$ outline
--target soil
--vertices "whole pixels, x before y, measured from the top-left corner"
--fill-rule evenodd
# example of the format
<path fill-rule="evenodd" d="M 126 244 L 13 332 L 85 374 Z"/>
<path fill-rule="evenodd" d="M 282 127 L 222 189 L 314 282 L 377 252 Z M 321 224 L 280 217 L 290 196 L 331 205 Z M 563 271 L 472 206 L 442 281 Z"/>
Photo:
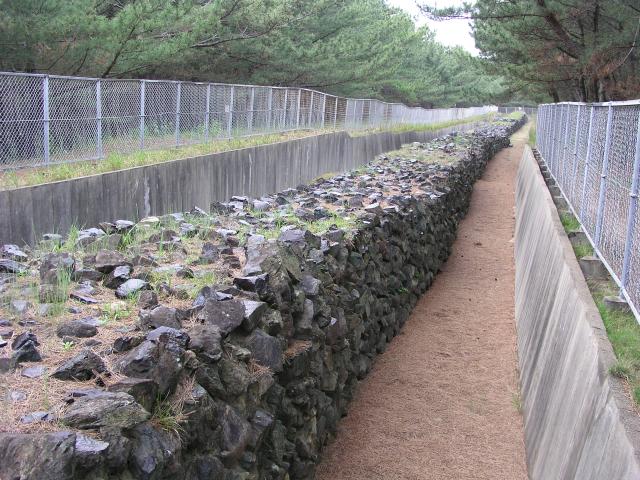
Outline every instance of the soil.
<path fill-rule="evenodd" d="M 512 137 L 514 147 L 503 150 L 490 162 L 484 175 L 475 185 L 469 213 L 461 223 L 452 254 L 431 288 L 421 299 L 401 333 L 378 358 L 370 374 L 359 386 L 348 415 L 341 422 L 336 441 L 326 449 L 316 477 L 320 480 L 380 479 L 427 480 L 503 479 L 514 480 L 527 479 L 522 418 L 519 412 L 519 401 L 514 303 L 514 195 L 517 167 L 529 132 L 526 126 Z"/>

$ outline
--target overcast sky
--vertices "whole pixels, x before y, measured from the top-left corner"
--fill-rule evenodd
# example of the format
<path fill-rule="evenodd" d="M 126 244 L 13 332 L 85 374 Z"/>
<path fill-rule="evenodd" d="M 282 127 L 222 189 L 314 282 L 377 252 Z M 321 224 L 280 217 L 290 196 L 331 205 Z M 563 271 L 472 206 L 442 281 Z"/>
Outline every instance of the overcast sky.
<path fill-rule="evenodd" d="M 455 20 L 437 21 L 429 20 L 422 15 L 418 7 L 416 0 L 386 0 L 388 4 L 394 6 L 402 8 L 410 13 L 419 25 L 427 24 L 435 33 L 437 40 L 441 43 L 446 45 L 453 46 L 457 45 L 461 46 L 470 52 L 477 55 L 478 51 L 476 50 L 474 41 L 471 35 L 471 29 L 467 20 Z M 421 3 L 424 3 L 440 7 L 455 6 L 462 6 L 464 0 L 417 0 Z"/>

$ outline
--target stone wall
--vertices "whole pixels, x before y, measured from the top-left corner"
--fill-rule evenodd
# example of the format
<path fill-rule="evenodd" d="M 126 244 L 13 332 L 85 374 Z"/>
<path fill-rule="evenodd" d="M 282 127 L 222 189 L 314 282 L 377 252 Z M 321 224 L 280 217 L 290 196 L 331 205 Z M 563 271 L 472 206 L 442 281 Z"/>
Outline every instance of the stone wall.
<path fill-rule="evenodd" d="M 330 133 L 277 143 L 206 155 L 34 186 L 0 191 L 0 243 L 33 244 L 45 233 L 65 233 L 73 226 L 81 228 L 118 218 L 135 220 L 152 215 L 161 215 L 188 210 L 196 205 L 206 209 L 212 201 L 223 201 L 234 195 L 244 195 L 256 198 L 305 183 L 324 174 L 344 172 L 362 165 L 378 154 L 399 148 L 403 144 L 416 141 L 424 142 L 451 131 L 463 131 L 474 127 L 472 123 L 435 131 L 392 133 L 385 132 L 353 137 L 345 132 Z"/>
<path fill-rule="evenodd" d="M 516 313 L 521 384 L 528 470 L 531 480 L 563 479 L 588 480 L 627 480 L 640 478 L 640 420 L 621 381 L 610 375 L 609 370 L 615 363 L 615 358 L 602 321 L 594 303 L 549 193 L 530 149 L 527 146 L 520 166 L 517 187 L 515 252 L 516 262 Z"/>
<path fill-rule="evenodd" d="M 427 289 L 450 252 L 459 221 L 467 210 L 473 185 L 494 153 L 509 145 L 509 135 L 522 125 L 522 121 L 487 128 L 474 134 L 458 159 L 451 164 L 429 165 L 413 160 L 374 166 L 371 175 L 346 175 L 271 197 L 274 204 L 296 195 L 312 206 L 311 198 L 330 200 L 339 185 L 353 185 L 344 191 L 384 191 L 381 178 L 394 179 L 393 192 L 384 197 L 371 195 L 364 207 L 360 193 L 350 196 L 348 203 L 355 210 L 360 205 L 357 224 L 350 229 L 331 228 L 320 236 L 301 228 L 283 228 L 276 242 L 254 234 L 247 239 L 242 274 L 235 277 L 232 287 L 204 287 L 190 309 L 179 312 L 148 303 L 140 313 L 140 334 L 134 340 L 119 340 L 112 369 L 125 377 L 112 386 L 72 392 L 61 421 L 72 429 L 54 433 L 0 434 L 0 479 L 195 479 L 204 480 L 311 479 L 323 446 L 332 438 L 360 380 L 370 371 L 374 359 L 400 330 L 421 294 Z M 54 371 L 71 376 L 106 367 L 89 349 Z M 180 419 L 164 418 L 157 408 L 162 401 L 180 405 Z M 109 256 L 100 252 L 93 260 L 96 271 L 106 271 Z M 230 203 L 214 207 L 229 210 Z"/>

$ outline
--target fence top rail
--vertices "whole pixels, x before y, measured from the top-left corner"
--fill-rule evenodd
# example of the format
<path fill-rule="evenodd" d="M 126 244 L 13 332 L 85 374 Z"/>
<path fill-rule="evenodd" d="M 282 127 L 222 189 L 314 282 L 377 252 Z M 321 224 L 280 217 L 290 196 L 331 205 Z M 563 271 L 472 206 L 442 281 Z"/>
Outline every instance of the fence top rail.
<path fill-rule="evenodd" d="M 594 102 L 590 103 L 586 102 L 569 102 L 547 103 L 541 104 L 538 106 L 549 106 L 568 105 L 591 106 L 597 107 L 620 106 L 629 106 L 640 105 L 640 99 L 633 100 L 621 101 L 599 102 Z"/>

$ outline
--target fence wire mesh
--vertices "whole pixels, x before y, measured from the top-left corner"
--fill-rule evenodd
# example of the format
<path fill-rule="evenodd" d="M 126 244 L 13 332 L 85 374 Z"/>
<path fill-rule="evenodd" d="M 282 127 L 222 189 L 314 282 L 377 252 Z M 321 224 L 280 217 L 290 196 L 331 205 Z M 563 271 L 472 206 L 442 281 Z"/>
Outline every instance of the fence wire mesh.
<path fill-rule="evenodd" d="M 515 106 L 498 106 L 498 112 L 507 114 L 515 112 L 523 112 L 530 116 L 535 115 L 537 111 L 537 107 Z"/>
<path fill-rule="evenodd" d="M 359 129 L 401 124 L 428 124 L 457 120 L 488 113 L 498 109 L 490 106 L 467 108 L 433 109 L 412 108 L 401 104 L 391 104 L 375 100 L 342 98 L 307 89 L 242 85 L 146 80 L 117 80 L 7 73 L 0 72 L 0 170 L 106 158 L 110 153 L 126 153 L 144 149 L 155 149 L 210 142 L 221 139 L 302 129 Z"/>
<path fill-rule="evenodd" d="M 597 253 L 604 262 L 640 321 L 640 215 L 637 204 L 640 182 L 640 101 L 598 104 L 566 103 L 539 105 L 537 115 L 537 148 Z"/>

